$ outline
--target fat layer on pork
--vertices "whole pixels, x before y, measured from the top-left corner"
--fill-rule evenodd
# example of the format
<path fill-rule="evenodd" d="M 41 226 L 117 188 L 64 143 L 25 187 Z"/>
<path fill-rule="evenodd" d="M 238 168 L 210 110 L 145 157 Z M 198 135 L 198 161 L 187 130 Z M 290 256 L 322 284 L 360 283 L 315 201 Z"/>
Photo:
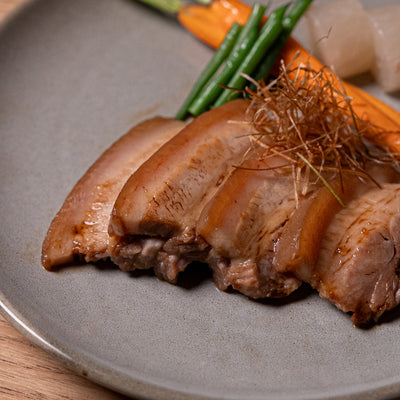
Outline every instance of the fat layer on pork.
<path fill-rule="evenodd" d="M 343 311 L 353 313 L 352 321 L 359 325 L 375 321 L 386 311 L 391 309 L 400 303 L 400 184 L 385 184 L 382 189 L 376 188 L 367 192 L 351 201 L 348 205 L 335 215 L 329 226 L 322 242 L 317 264 L 313 274 L 310 278 L 310 282 L 319 292 L 320 296 L 329 300 Z"/>
<path fill-rule="evenodd" d="M 195 225 L 204 206 L 222 184 L 233 169 L 233 165 L 239 163 L 251 144 L 250 135 L 254 133 L 252 126 L 248 121 L 249 102 L 245 100 L 235 100 L 201 115 L 190 123 L 177 135 L 163 146 L 130 177 L 117 199 L 114 207 L 110 224 L 110 234 L 114 243 L 111 259 L 124 270 L 153 267 L 158 277 L 171 282 L 176 282 L 179 273 L 193 260 L 203 260 L 209 249 L 208 244 L 197 235 Z"/>
<path fill-rule="evenodd" d="M 287 296 L 302 283 L 292 275 L 278 272 L 272 265 L 274 243 L 284 226 L 295 210 L 298 202 L 305 197 L 296 192 L 291 168 L 279 168 L 289 163 L 282 157 L 278 156 L 263 158 L 257 150 L 248 155 L 248 159 L 233 172 L 202 212 L 197 228 L 198 232 L 211 247 L 207 260 L 213 271 L 215 284 L 223 291 L 230 286 L 248 296 L 254 298 Z"/>
<path fill-rule="evenodd" d="M 180 121 L 160 117 L 156 117 L 139 124 L 123 136 L 101 155 L 77 183 L 67 197 L 61 208 L 51 223 L 42 247 L 42 264 L 47 270 L 59 265 L 71 263 L 77 258 L 84 258 L 86 262 L 95 261 L 109 256 L 108 249 L 109 243 L 108 226 L 113 205 L 124 184 L 131 174 L 152 154 L 163 144 L 179 132 L 185 124 Z"/>
<path fill-rule="evenodd" d="M 320 295 L 334 303 L 341 310 L 354 312 L 353 322 L 360 324 L 376 319 L 381 315 L 376 308 L 369 306 L 368 293 L 358 290 L 358 285 L 372 285 L 372 281 L 378 277 L 370 274 L 368 264 L 374 265 L 375 273 L 386 271 L 386 278 L 390 274 L 394 281 L 396 275 L 392 265 L 387 265 L 387 258 L 378 259 L 383 256 L 378 241 L 374 243 L 374 239 L 379 239 L 378 229 L 388 229 L 389 225 L 398 230 L 400 229 L 399 225 L 394 224 L 391 218 L 398 214 L 399 191 L 397 185 L 391 182 L 398 182 L 398 174 L 394 168 L 385 166 L 379 167 L 374 166 L 368 170 L 373 177 L 384 186 L 380 187 L 371 180 L 366 181 L 355 174 L 344 174 L 341 179 L 338 177 L 330 182 L 330 189 L 324 185 L 301 203 L 281 232 L 275 244 L 273 263 L 275 269 L 282 273 L 291 273 L 299 279 L 310 284 L 319 291 Z M 351 248 L 351 256 L 344 260 L 339 241 L 345 231 L 349 229 L 348 244 Z M 366 229 L 353 224 L 362 213 L 362 221 L 365 226 L 373 226 L 371 240 L 364 240 Z M 393 238 L 388 240 L 386 249 L 396 258 L 396 245 Z M 387 285 L 385 293 L 391 300 L 395 297 L 393 285 Z M 345 204 L 341 205 L 329 190 L 334 190 Z M 390 309 L 396 304 L 392 301 L 387 303 L 384 309 Z M 377 231 L 373 220 L 381 221 Z M 382 296 L 384 285 L 381 285 L 380 290 Z M 387 204 L 383 199 L 387 196 Z M 368 275 L 368 280 L 364 275 Z"/>

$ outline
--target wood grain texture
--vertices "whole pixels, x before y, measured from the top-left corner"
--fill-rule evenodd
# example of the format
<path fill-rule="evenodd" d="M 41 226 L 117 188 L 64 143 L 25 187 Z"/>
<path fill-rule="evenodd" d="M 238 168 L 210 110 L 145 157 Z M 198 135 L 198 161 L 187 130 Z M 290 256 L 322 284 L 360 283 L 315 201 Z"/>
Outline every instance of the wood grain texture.
<path fill-rule="evenodd" d="M 67 369 L 60 363 L 34 345 L 19 333 L 6 321 L 0 315 L 0 400 L 80 400 L 87 399 L 118 400 L 127 399 L 126 397 L 112 392 L 97 385 Z"/>
<path fill-rule="evenodd" d="M 122 400 L 128 398 L 105 389 L 70 371 L 57 361 L 30 342 L 11 326 L 4 318 L 0 316 L 0 400 L 85 400 L 89 399 L 110 400 Z M 6 16 L 18 7 L 24 0 L 0 0 L 0 24 Z"/>

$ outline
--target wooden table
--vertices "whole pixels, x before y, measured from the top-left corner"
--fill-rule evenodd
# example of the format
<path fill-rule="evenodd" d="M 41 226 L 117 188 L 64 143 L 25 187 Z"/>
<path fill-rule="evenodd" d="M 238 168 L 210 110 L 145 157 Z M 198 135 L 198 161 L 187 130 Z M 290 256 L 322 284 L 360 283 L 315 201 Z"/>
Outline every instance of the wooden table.
<path fill-rule="evenodd" d="M 110 400 L 120 400 L 128 398 L 103 388 L 95 384 L 67 369 L 60 363 L 31 343 L 11 326 L 4 318 L 0 316 L 0 400 L 85 400 L 89 399 Z M 21 4 L 24 0 L 0 0 L 0 22 Z"/>
<path fill-rule="evenodd" d="M 0 316 L 0 400 L 85 400 L 89 399 L 100 400 L 126 400 L 127 398 L 103 388 L 72 372 L 31 343 Z"/>

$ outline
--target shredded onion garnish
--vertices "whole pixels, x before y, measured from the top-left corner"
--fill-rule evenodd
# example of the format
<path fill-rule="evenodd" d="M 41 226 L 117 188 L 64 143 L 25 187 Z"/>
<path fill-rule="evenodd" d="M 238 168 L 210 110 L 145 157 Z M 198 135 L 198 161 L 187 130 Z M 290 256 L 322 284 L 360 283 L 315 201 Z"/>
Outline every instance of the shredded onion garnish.
<path fill-rule="evenodd" d="M 316 71 L 308 65 L 303 64 L 294 71 L 282 64 L 279 76 L 268 84 L 251 82 L 257 86 L 255 90 L 245 89 L 251 99 L 251 109 L 255 111 L 252 122 L 257 132 L 255 139 L 267 144 L 266 157 L 280 155 L 286 159 L 297 169 L 296 176 L 308 177 L 312 176 L 329 186 L 323 178 L 327 172 L 330 176 L 339 175 L 341 180 L 344 170 L 373 180 L 366 170 L 367 163 L 390 163 L 398 166 L 397 154 L 390 153 L 380 139 L 384 132 L 370 121 L 363 120 L 354 113 L 351 104 L 352 99 L 346 95 L 345 90 L 336 86 L 332 78 L 332 72 L 327 69 Z M 295 76 L 294 80 L 288 76 Z"/>

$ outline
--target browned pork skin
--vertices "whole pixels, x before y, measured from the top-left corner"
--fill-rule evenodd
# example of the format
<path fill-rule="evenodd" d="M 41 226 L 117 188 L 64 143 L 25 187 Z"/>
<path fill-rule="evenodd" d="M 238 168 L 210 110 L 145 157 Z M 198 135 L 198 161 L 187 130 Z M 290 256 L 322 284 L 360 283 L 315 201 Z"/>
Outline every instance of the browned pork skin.
<path fill-rule="evenodd" d="M 302 203 L 285 226 L 279 236 L 274 248 L 274 267 L 281 272 L 293 272 L 299 279 L 309 282 L 315 266 L 323 237 L 334 215 L 341 210 L 342 206 L 326 186 L 322 187 Z M 338 176 L 329 182 L 331 188 L 345 204 L 367 191 L 377 187 L 375 183 L 364 175 L 363 178 L 353 172 L 349 171 L 342 174 L 342 179 Z M 389 166 L 380 166 L 372 165 L 367 168 L 369 173 L 376 182 L 385 183 L 396 181 L 399 177 L 395 169 Z"/>
<path fill-rule="evenodd" d="M 275 244 L 273 265 L 280 273 L 292 273 L 299 279 L 309 283 L 314 287 L 318 288 L 319 282 L 319 270 L 321 263 L 317 263 L 322 242 L 325 241 L 325 233 L 337 214 L 343 212 L 343 208 L 327 188 L 323 186 L 300 205 L 283 229 Z M 355 175 L 347 173 L 343 175 L 343 188 L 338 177 L 329 183 L 332 188 L 346 204 L 351 204 L 366 193 L 377 188 L 376 184 L 371 181 L 366 181 Z M 368 170 L 374 178 L 381 183 L 398 181 L 398 173 L 391 167 L 380 167 L 374 166 Z M 337 231 L 333 238 L 339 235 L 341 231 Z M 353 207 L 352 212 L 358 213 Z M 362 276 L 358 279 L 363 280 Z"/>
<path fill-rule="evenodd" d="M 272 297 L 281 297 L 289 294 L 299 286 L 301 282 L 292 276 L 278 272 L 272 267 L 273 244 L 285 224 L 296 209 L 295 188 L 290 168 L 282 169 L 277 167 L 287 164 L 287 160 L 278 156 L 267 158 L 260 157 L 256 154 L 251 154 L 242 166 L 234 171 L 202 212 L 197 228 L 198 233 L 213 247 L 207 260 L 213 270 L 214 280 L 218 288 L 224 290 L 230 286 L 248 296 L 253 298 Z"/>
<path fill-rule="evenodd" d="M 353 312 L 352 320 L 356 325 L 360 325 L 376 321 L 383 313 L 399 304 L 400 300 L 400 184 L 385 184 L 381 190 L 377 188 L 369 191 L 350 202 L 347 207 L 336 214 L 328 228 L 321 245 L 318 262 L 310 282 L 319 292 L 320 296 L 327 299 L 333 303 L 340 309 L 346 312 Z"/>
<path fill-rule="evenodd" d="M 109 255 L 107 250 L 109 242 L 108 227 L 111 211 L 117 196 L 128 178 L 142 163 L 164 143 L 171 138 L 183 128 L 184 123 L 176 120 L 157 117 L 139 124 L 123 136 L 101 155 L 74 187 L 67 198 L 51 224 L 43 244 L 42 255 L 42 264 L 48 270 L 55 266 L 73 262 L 75 257 L 84 257 L 87 262 L 96 261 Z"/>
<path fill-rule="evenodd" d="M 208 249 L 208 245 L 199 239 L 195 231 L 195 224 L 204 206 L 232 170 L 232 165 L 239 162 L 251 143 L 249 136 L 253 131 L 251 124 L 247 122 L 249 102 L 242 100 L 235 100 L 223 106 L 203 114 L 188 125 L 176 136 L 162 147 L 130 177 L 117 199 L 110 224 L 110 233 L 115 244 L 111 259 L 124 270 L 153 267 L 158 277 L 171 282 L 176 282 L 178 274 L 194 259 L 202 260 Z"/>
<path fill-rule="evenodd" d="M 275 243 L 274 248 L 274 257 L 273 262 L 275 269 L 283 273 L 288 272 L 293 272 L 300 280 L 309 281 L 309 277 L 312 273 L 317 260 L 322 239 L 333 217 L 343 207 L 340 203 L 326 186 L 322 186 L 319 190 L 315 191 L 307 200 L 303 201 L 301 205 L 296 211 L 282 230 Z M 338 195 L 342 202 L 346 203 L 358 194 L 366 190 L 371 189 L 371 184 L 367 184 L 357 176 L 353 175 L 346 175 L 342 180 L 338 177 L 330 182 L 330 186 L 334 192 Z"/>

